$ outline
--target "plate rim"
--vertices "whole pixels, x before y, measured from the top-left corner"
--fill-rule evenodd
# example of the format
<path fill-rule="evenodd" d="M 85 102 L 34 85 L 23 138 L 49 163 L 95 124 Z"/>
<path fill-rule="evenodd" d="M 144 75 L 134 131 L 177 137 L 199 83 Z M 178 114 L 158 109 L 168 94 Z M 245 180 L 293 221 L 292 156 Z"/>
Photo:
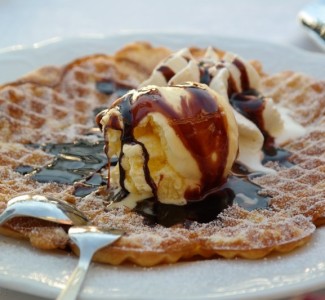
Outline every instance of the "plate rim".
<path fill-rule="evenodd" d="M 34 51 L 38 49 L 45 49 L 54 45 L 63 44 L 67 44 L 80 41 L 103 41 L 118 37 L 122 38 L 133 38 L 141 36 L 150 42 L 150 38 L 157 36 L 157 33 L 147 32 L 126 32 L 124 33 L 104 35 L 99 34 L 93 35 L 83 35 L 67 38 L 56 37 L 28 45 L 16 45 L 0 49 L 0 61 L 6 54 L 17 54 L 30 51 Z M 286 49 L 295 53 L 301 57 L 314 57 L 315 59 L 324 59 L 325 57 L 322 53 L 316 53 L 297 48 L 293 46 L 269 42 L 269 41 L 230 37 L 223 37 L 218 35 L 195 33 L 170 33 L 167 32 L 163 33 L 158 33 L 165 37 L 177 38 L 186 36 L 188 38 L 195 36 L 196 38 L 203 37 L 208 39 L 215 38 L 217 46 L 219 39 L 225 40 L 229 42 L 234 41 L 246 41 L 244 43 L 261 44 L 280 49 Z M 292 291 L 287 291 L 282 287 L 277 290 L 276 294 L 271 295 L 267 290 L 259 294 L 250 293 L 246 295 L 239 295 L 239 298 L 235 297 L 237 295 L 233 295 L 221 298 L 217 296 L 216 299 L 237 299 L 256 299 L 253 297 L 264 297 L 273 298 L 273 296 L 280 297 L 292 295 Z M 325 281 L 325 272 L 322 277 L 317 277 L 319 280 L 308 286 L 308 288 L 303 288 L 304 284 L 292 284 L 295 286 L 295 290 L 301 288 L 300 292 L 309 291 L 317 289 L 323 285 Z M 44 291 L 48 290 L 48 287 L 41 286 L 36 293 L 31 294 L 44 297 Z M 5 286 L 2 285 L 5 275 L 2 274 L 0 268 L 0 286 L 5 288 L 12 289 L 12 287 L 10 283 Z M 25 281 L 26 286 L 22 289 L 18 291 L 30 294 L 27 289 L 28 285 Z M 177 299 L 200 299 L 196 297 L 194 298 L 174 298 Z M 34 288 L 39 285 L 39 282 L 35 282 Z M 203 299 L 214 299 L 209 297 Z M 324 67 L 325 65 L 325 59 L 324 61 Z M 325 228 L 322 228 L 323 232 Z"/>
<path fill-rule="evenodd" d="M 85 46 L 88 42 L 100 44 L 107 43 L 111 40 L 116 40 L 120 43 L 119 47 L 115 47 L 115 51 L 122 47 L 123 45 L 137 41 L 148 41 L 156 45 L 174 44 L 186 37 L 187 40 L 192 39 L 197 39 L 207 41 L 214 40 L 214 44 L 218 47 L 218 43 L 225 44 L 237 44 L 235 48 L 238 47 L 244 49 L 249 45 L 258 46 L 269 54 L 276 54 L 278 62 L 276 65 L 286 64 L 287 60 L 292 59 L 291 56 L 287 56 L 286 51 L 292 53 L 303 61 L 304 59 L 308 58 L 312 65 L 310 71 L 306 64 L 301 64 L 291 70 L 304 73 L 310 76 L 325 80 L 325 74 L 319 66 L 319 70 L 315 73 L 315 67 L 319 64 L 325 68 L 325 55 L 321 53 L 313 52 L 290 45 L 265 40 L 240 38 L 241 37 L 230 37 L 206 33 L 170 32 L 161 32 L 157 33 L 151 32 L 129 30 L 127 31 L 114 34 L 82 34 L 71 37 L 61 37 L 57 36 L 27 45 L 19 44 L 10 46 L 0 49 L 0 63 L 4 63 L 6 56 L 10 56 L 10 60 L 21 59 L 20 55 L 22 54 L 39 52 L 38 54 L 47 49 L 55 52 L 55 47 L 59 47 L 63 45 L 72 45 L 81 43 Z M 44 65 L 44 63 L 17 75 L 9 80 L 2 80 L 0 76 L 0 85 L 9 82 L 30 72 Z M 264 61 L 263 66 L 266 71 L 273 71 L 272 68 L 267 69 L 269 61 Z M 56 62 L 54 64 L 64 65 L 74 58 L 71 58 L 66 61 Z M 279 68 L 274 71 L 289 70 L 285 66 L 283 69 Z M 285 58 L 281 58 L 278 54 L 282 51 Z M 189 45 L 198 46 L 190 41 Z M 98 51 L 99 54 L 104 51 Z M 49 66 L 54 63 L 48 63 Z M 82 54 L 77 55 L 82 57 Z M 247 59 L 254 59 L 253 57 Z M 90 54 L 86 52 L 86 55 Z"/>

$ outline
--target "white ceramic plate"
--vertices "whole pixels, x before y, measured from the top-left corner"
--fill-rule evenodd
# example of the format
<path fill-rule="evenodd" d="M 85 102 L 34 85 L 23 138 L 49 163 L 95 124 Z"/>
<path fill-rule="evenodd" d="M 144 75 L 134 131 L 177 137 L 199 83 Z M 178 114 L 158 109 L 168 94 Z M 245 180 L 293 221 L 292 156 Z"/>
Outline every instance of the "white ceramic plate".
<path fill-rule="evenodd" d="M 96 264 L 92 265 L 81 294 L 81 299 L 153 299 L 260 299 L 278 298 L 301 293 L 320 288 L 325 285 L 325 228 L 319 228 L 309 245 L 287 255 L 273 256 L 261 260 L 251 261 L 239 259 L 231 260 L 220 259 L 182 263 L 151 268 L 142 268 L 134 266 L 125 266 L 115 267 Z M 164 45 L 177 49 L 187 46 L 206 46 L 211 45 L 237 53 L 248 59 L 258 59 L 262 61 L 266 71 L 273 72 L 289 69 L 306 73 L 325 80 L 325 56 L 320 54 L 311 54 L 294 48 L 255 41 L 242 40 L 200 35 L 144 34 L 133 34 L 107 37 L 86 37 L 67 40 L 55 39 L 27 47 L 18 46 L 0 51 L 0 82 L 10 81 L 42 65 L 65 63 L 76 57 L 92 53 L 105 52 L 111 53 L 128 42 L 139 40 L 146 40 L 158 45 Z M 33 249 L 27 242 L 0 237 L 0 283 L 1 287 L 48 298 L 54 298 L 63 286 L 78 261 L 75 257 L 62 252 L 44 252 Z"/>

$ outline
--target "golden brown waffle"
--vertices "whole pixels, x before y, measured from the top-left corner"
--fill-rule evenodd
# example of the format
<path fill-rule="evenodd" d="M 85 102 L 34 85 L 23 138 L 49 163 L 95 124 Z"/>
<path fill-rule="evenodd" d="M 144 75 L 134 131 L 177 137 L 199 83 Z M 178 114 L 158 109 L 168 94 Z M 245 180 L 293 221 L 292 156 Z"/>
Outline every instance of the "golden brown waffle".
<path fill-rule="evenodd" d="M 164 48 L 152 48 L 148 43 L 139 43 L 125 48 L 116 54 L 114 58 L 104 54 L 94 55 L 78 59 L 63 67 L 48 66 L 34 72 L 15 82 L 0 87 L 0 129 L 1 141 L 7 142 L 34 143 L 72 141 L 85 135 L 94 125 L 94 109 L 103 106 L 107 107 L 109 103 L 117 98 L 117 94 L 107 95 L 99 92 L 96 88 L 96 83 L 105 80 L 117 81 L 121 84 L 125 84 L 131 87 L 135 87 L 142 81 L 149 76 L 151 69 L 170 52 Z M 154 51 L 153 57 L 140 64 L 137 60 L 137 55 L 145 55 L 146 59 L 149 51 Z"/>
<path fill-rule="evenodd" d="M 6 207 L 6 203 L 11 197 L 29 192 L 49 195 L 62 198 L 74 203 L 96 224 L 105 227 L 123 227 L 128 233 L 114 244 L 98 252 L 94 260 L 117 265 L 126 262 L 133 262 L 139 265 L 148 266 L 202 257 L 220 256 L 230 258 L 237 256 L 254 259 L 262 257 L 274 251 L 287 252 L 306 243 L 311 237 L 316 225 L 324 223 L 325 217 L 325 135 L 324 130 L 325 84 L 300 74 L 285 72 L 270 76 L 264 75 L 262 93 L 273 98 L 277 102 L 291 110 L 292 116 L 308 129 L 307 135 L 283 146 L 294 154 L 289 158 L 297 165 L 287 170 L 274 163 L 269 165 L 277 170 L 276 174 L 256 178 L 255 182 L 263 187 L 262 193 L 272 196 L 271 209 L 249 212 L 237 206 L 230 207 L 218 216 L 217 220 L 204 224 L 193 222 L 189 224 L 172 226 L 168 228 L 161 225 L 146 225 L 142 216 L 126 209 L 107 210 L 105 198 L 100 192 L 95 192 L 83 198 L 76 197 L 72 194 L 73 186 L 53 183 L 42 184 L 33 180 L 29 175 L 24 176 L 14 171 L 17 166 L 24 165 L 39 167 L 48 163 L 54 158 L 40 148 L 31 147 L 26 144 L 69 142 L 86 136 L 94 126 L 94 109 L 107 105 L 117 96 L 98 93 L 95 83 L 104 80 L 113 80 L 135 87 L 149 76 L 156 64 L 171 52 L 166 48 L 155 48 L 146 43 L 137 43 L 125 47 L 112 56 L 104 55 L 95 55 L 75 60 L 65 67 L 46 67 L 12 83 L 0 87 L 0 179 L 0 212 Z M 11 236 L 28 238 L 35 247 L 46 249 L 64 248 L 69 244 L 66 229 L 49 223 L 28 218 L 16 218 L 6 224 L 0 231 Z M 194 47 L 191 52 L 196 56 L 200 56 L 204 51 Z M 262 67 L 258 62 L 253 62 L 256 69 L 263 75 Z M 87 139 L 96 139 L 97 135 L 91 134 Z M 71 245 L 72 249 L 77 252 L 75 247 Z"/>
<path fill-rule="evenodd" d="M 302 214 L 312 219 L 316 225 L 324 224 L 325 220 L 325 82 L 314 80 L 303 75 L 291 72 L 284 72 L 279 74 L 265 78 L 263 84 L 263 89 L 265 94 L 272 96 L 275 101 L 290 109 L 293 118 L 306 127 L 308 132 L 305 136 L 286 144 L 285 148 L 294 154 L 289 159 L 297 165 L 289 169 L 279 170 L 277 174 L 265 176 L 255 179 L 255 182 L 265 188 L 264 192 L 273 196 L 271 204 L 276 210 L 284 210 L 291 214 Z"/>
<path fill-rule="evenodd" d="M 84 200 L 77 206 L 90 215 L 94 215 L 94 223 L 103 226 L 111 226 L 122 227 L 127 230 L 127 235 L 111 246 L 99 251 L 95 257 L 97 261 L 115 264 L 119 264 L 125 261 L 130 261 L 143 266 L 150 266 L 162 263 L 173 263 L 181 259 L 190 259 L 197 256 L 208 258 L 216 255 L 228 258 L 237 256 L 254 259 L 263 257 L 273 251 L 287 252 L 303 244 L 307 241 L 314 230 L 314 225 L 301 215 L 291 217 L 282 212 L 260 211 L 248 212 L 236 206 L 231 207 L 219 215 L 219 219 L 206 224 L 194 223 L 187 227 L 177 225 L 169 228 L 158 225 L 152 226 L 144 225 L 142 216 L 133 212 L 120 209 L 103 213 L 103 203 L 90 197 Z"/>

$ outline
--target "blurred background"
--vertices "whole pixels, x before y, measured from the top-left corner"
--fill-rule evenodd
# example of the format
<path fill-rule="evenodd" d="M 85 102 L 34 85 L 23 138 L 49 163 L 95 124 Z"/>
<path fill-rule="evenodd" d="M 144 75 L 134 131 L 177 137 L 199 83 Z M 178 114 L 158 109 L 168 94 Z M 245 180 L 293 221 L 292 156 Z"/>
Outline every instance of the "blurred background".
<path fill-rule="evenodd" d="M 322 51 L 319 47 L 309 38 L 297 19 L 298 12 L 311 1 L 305 0 L 277 0 L 269 1 L 247 0 L 243 1 L 237 0 L 181 0 L 177 1 L 169 0 L 160 1 L 140 0 L 135 1 L 127 0 L 91 0 L 50 0 L 46 1 L 38 0 L 0 0 L 0 48 L 21 44 L 26 45 L 55 37 L 73 37 L 82 35 L 111 34 L 123 32 L 145 31 L 150 32 L 162 32 L 210 33 L 230 37 L 237 37 L 253 39 L 261 39 L 278 43 L 289 44 L 312 51 Z"/>

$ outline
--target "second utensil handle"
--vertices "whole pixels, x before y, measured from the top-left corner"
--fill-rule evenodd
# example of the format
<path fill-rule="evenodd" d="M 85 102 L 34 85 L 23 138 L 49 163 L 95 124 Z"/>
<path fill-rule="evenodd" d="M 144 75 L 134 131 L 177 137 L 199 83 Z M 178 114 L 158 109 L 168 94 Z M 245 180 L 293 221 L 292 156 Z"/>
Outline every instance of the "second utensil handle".
<path fill-rule="evenodd" d="M 57 300 L 72 300 L 77 299 L 80 290 L 86 276 L 88 268 L 91 259 L 90 257 L 88 261 L 84 261 L 79 260 L 78 266 L 75 269 L 71 275 L 65 287 L 61 292 L 58 297 Z"/>

